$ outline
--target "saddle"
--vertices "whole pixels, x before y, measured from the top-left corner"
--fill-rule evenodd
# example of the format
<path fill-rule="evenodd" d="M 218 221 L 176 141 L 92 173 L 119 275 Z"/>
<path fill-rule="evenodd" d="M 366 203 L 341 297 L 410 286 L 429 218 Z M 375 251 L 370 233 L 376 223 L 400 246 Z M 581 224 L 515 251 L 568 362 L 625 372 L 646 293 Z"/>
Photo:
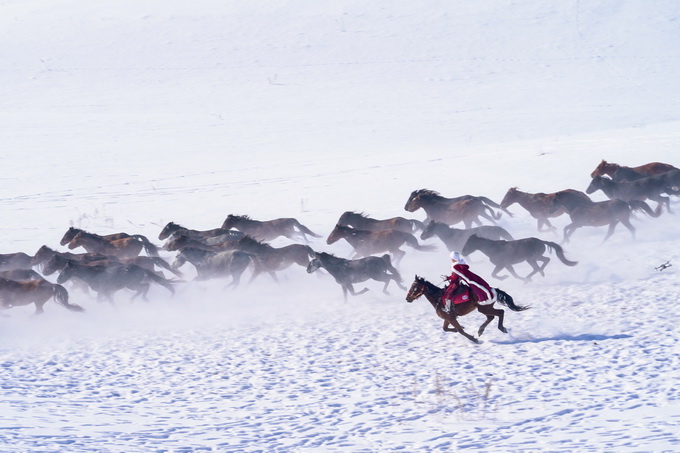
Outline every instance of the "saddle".
<path fill-rule="evenodd" d="M 475 296 L 470 287 L 463 283 L 459 283 L 458 286 L 449 297 L 454 305 L 463 303 L 475 300 Z M 446 304 L 444 299 L 447 297 L 446 291 L 442 296 L 442 305 Z"/>

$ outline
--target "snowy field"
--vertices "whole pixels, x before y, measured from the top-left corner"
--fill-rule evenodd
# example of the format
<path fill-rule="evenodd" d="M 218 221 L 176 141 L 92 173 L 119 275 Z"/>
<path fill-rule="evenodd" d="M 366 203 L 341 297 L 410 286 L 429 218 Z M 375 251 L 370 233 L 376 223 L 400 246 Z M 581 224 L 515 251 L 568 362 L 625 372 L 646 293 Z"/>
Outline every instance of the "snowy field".
<path fill-rule="evenodd" d="M 325 240 L 343 211 L 360 211 L 378 219 L 399 216 L 424 220 L 424 211 L 404 211 L 410 192 L 426 187 L 447 196 L 484 195 L 499 203 L 510 187 L 533 193 L 573 188 L 584 191 L 601 159 L 632 167 L 656 160 L 680 166 L 680 28 L 680 3 L 672 0 L 467 2 L 323 2 L 128 0 L 104 3 L 77 0 L 0 0 L 0 94 L 2 253 L 35 253 L 42 244 L 66 252 L 58 242 L 70 225 L 100 234 L 120 232 L 143 234 L 159 245 L 158 234 L 170 220 L 193 229 L 218 228 L 229 213 L 261 220 L 293 216 L 321 236 L 310 241 L 312 248 L 349 258 L 352 249 L 344 240 L 327 246 Z M 407 304 L 404 290 L 368 281 L 369 293 L 343 301 L 341 288 L 326 274 L 308 274 L 299 265 L 282 272 L 278 284 L 265 277 L 226 292 L 221 281 L 193 282 L 194 270 L 188 263 L 174 298 L 163 287 L 152 287 L 149 302 L 130 300 L 131 292 L 118 292 L 115 304 L 103 303 L 66 283 L 72 302 L 85 307 L 85 313 L 71 313 L 50 300 L 39 318 L 32 307 L 11 308 L 0 315 L 0 452 L 454 452 L 680 452 L 680 335 L 677 328 L 680 266 L 679 198 L 673 197 L 673 211 L 656 219 L 635 215 L 636 239 L 622 226 L 603 244 L 606 228 L 581 228 L 563 248 L 576 267 L 566 267 L 553 253 L 544 278 L 491 280 L 492 265 L 479 251 L 469 257 L 472 269 L 532 309 L 517 313 L 506 309 L 506 335 L 490 324 L 478 345 L 441 330 L 441 323 L 425 298 Z M 435 253 L 409 250 L 399 268 L 407 288 L 418 274 L 439 285 L 450 266 L 447 249 L 434 237 Z M 560 243 L 567 216 L 552 220 L 558 232 L 537 232 L 535 219 L 516 204 L 498 222 L 517 238 L 533 236 Z M 460 320 L 473 333 L 485 317 L 471 313 Z"/>

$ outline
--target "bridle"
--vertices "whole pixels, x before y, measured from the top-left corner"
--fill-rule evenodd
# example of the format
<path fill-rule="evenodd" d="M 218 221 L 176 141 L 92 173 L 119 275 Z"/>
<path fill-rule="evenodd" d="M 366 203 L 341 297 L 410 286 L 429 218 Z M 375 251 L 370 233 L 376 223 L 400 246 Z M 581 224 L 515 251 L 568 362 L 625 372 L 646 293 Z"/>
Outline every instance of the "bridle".
<path fill-rule="evenodd" d="M 407 294 L 406 298 L 407 302 L 411 302 L 416 299 L 420 297 L 424 294 L 425 288 L 425 283 L 423 279 L 417 278 Z"/>

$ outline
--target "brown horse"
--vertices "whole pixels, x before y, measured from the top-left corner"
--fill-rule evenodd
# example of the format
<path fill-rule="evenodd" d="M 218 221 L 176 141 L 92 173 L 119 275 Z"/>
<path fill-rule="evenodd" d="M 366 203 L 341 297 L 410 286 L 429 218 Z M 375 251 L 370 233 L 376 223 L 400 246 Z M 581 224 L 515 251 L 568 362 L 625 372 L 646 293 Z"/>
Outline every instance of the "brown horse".
<path fill-rule="evenodd" d="M 137 257 L 143 248 L 151 256 L 157 256 L 157 250 L 155 246 L 151 248 L 144 242 L 136 238 L 132 237 L 116 239 L 111 240 L 95 234 L 82 231 L 75 235 L 68 244 L 68 249 L 73 249 L 81 246 L 91 253 L 95 253 L 125 259 Z"/>
<path fill-rule="evenodd" d="M 63 246 L 69 244 L 75 237 L 79 233 L 83 233 L 108 241 L 131 238 L 141 242 L 149 256 L 158 256 L 158 250 L 156 246 L 150 242 L 148 238 L 140 234 L 129 234 L 124 232 L 105 235 L 99 235 L 94 233 L 90 233 L 74 227 L 70 227 L 61 239 L 60 244 Z"/>
<path fill-rule="evenodd" d="M 31 263 L 32 257 L 25 253 L 21 252 L 15 252 L 17 253 L 0 254 L 0 270 L 25 269 L 29 269 L 32 267 Z"/>
<path fill-rule="evenodd" d="M 17 306 L 22 306 L 34 303 L 36 307 L 35 315 L 44 313 L 43 305 L 52 297 L 58 304 L 71 311 L 83 313 L 84 309 L 78 305 L 69 303 L 69 295 L 67 290 L 60 284 L 55 284 L 41 278 L 35 278 L 18 281 L 0 277 L 0 309 L 8 309 Z"/>
<path fill-rule="evenodd" d="M 555 243 L 531 237 L 510 241 L 485 239 L 472 234 L 461 251 L 462 255 L 468 255 L 476 251 L 480 251 L 488 257 L 490 261 L 495 267 L 490 276 L 503 280 L 508 276 L 499 276 L 498 272 L 504 269 L 508 270 L 512 276 L 526 282 L 535 274 L 539 273 L 544 276 L 544 270 L 550 261 L 549 257 L 542 255 L 548 250 L 554 250 L 560 261 L 567 266 L 574 266 L 578 263 L 567 259 L 561 246 Z M 521 277 L 515 272 L 513 265 L 526 261 L 532 268 L 532 272 L 525 277 Z M 540 260 L 542 265 L 537 264 Z"/>
<path fill-rule="evenodd" d="M 510 233 L 500 226 L 492 225 L 485 225 L 478 227 L 467 229 L 458 229 L 447 225 L 443 223 L 432 220 L 427 225 L 421 234 L 420 238 L 424 240 L 436 235 L 445 245 L 449 251 L 459 251 L 465 244 L 467 240 L 471 235 L 475 234 L 481 237 L 499 240 L 499 239 L 512 240 L 514 239 Z"/>
<path fill-rule="evenodd" d="M 563 194 L 563 197 L 570 195 L 575 198 L 579 198 L 584 202 L 591 202 L 590 198 L 584 193 L 573 189 L 567 189 L 553 193 L 529 193 L 523 192 L 514 187 L 509 189 L 501 202 L 501 206 L 507 208 L 516 202 L 530 213 L 529 214 L 537 220 L 537 227 L 539 232 L 544 230 L 541 228 L 545 225 L 550 232 L 557 229 L 550 223 L 549 218 L 555 218 L 569 211 L 565 206 L 556 202 L 559 198 L 558 194 Z"/>
<path fill-rule="evenodd" d="M 343 238 L 351 245 L 355 252 L 354 257 L 363 257 L 386 252 L 392 253 L 395 258 L 395 264 L 398 265 L 406 253 L 399 248 L 405 244 L 416 250 L 423 251 L 435 251 L 436 247 L 429 245 L 420 245 L 416 237 L 411 234 L 396 230 L 369 231 L 356 229 L 338 224 L 331 232 L 326 241 L 329 245 Z"/>
<path fill-rule="evenodd" d="M 630 182 L 645 177 L 655 175 L 667 172 L 672 170 L 676 170 L 677 168 L 669 164 L 658 162 L 653 162 L 635 167 L 629 167 L 607 162 L 603 159 L 601 162 L 591 174 L 591 178 L 598 176 L 608 176 L 617 181 L 621 181 L 625 180 Z"/>
<path fill-rule="evenodd" d="M 624 201 L 629 201 L 636 200 L 645 201 L 649 199 L 658 203 L 657 210 L 663 205 L 666 205 L 668 212 L 672 212 L 670 205 L 670 198 L 661 195 L 665 193 L 675 193 L 662 176 L 658 175 L 641 178 L 631 182 L 618 182 L 606 177 L 597 176 L 593 177 L 586 190 L 589 195 L 600 189 L 610 199 L 620 199 Z"/>
<path fill-rule="evenodd" d="M 455 198 L 447 198 L 432 190 L 424 189 L 420 189 L 412 192 L 405 205 L 404 209 L 409 212 L 414 212 L 418 209 L 422 208 L 426 213 L 428 220 L 434 220 L 451 225 L 463 222 L 466 228 L 472 227 L 472 224 L 483 225 L 479 217 L 484 218 L 495 224 L 502 214 L 494 212 L 490 206 L 499 207 L 501 206 L 485 197 L 478 197 L 467 195 Z"/>
<path fill-rule="evenodd" d="M 177 235 L 181 234 L 193 239 L 204 239 L 222 235 L 243 236 L 240 232 L 228 229 L 220 228 L 205 230 L 197 230 L 186 228 L 173 222 L 168 222 L 159 234 L 158 239 L 161 240 L 168 238 L 173 235 Z"/>
<path fill-rule="evenodd" d="M 275 247 L 246 235 L 241 239 L 230 244 L 230 248 L 244 251 L 256 256 L 262 266 L 253 273 L 251 281 L 262 271 L 269 273 L 275 281 L 279 281 L 275 273 L 285 269 L 295 264 L 306 268 L 315 252 L 310 246 L 301 244 L 291 244 L 281 247 Z"/>
<path fill-rule="evenodd" d="M 370 290 L 366 288 L 356 292 L 352 284 L 373 280 L 384 283 L 383 293 L 388 294 L 387 287 L 392 280 L 403 290 L 407 289 L 401 283 L 402 279 L 397 269 L 393 266 L 389 255 L 385 254 L 380 257 L 372 256 L 352 260 L 344 259 L 328 253 L 315 253 L 307 268 L 307 273 L 312 273 L 321 268 L 326 270 L 342 288 L 345 302 L 348 294 L 355 296 L 363 294 Z"/>
<path fill-rule="evenodd" d="M 466 338 L 475 343 L 479 343 L 478 339 L 465 332 L 463 328 L 458 321 L 457 317 L 466 315 L 476 310 L 485 315 L 487 320 L 478 328 L 478 337 L 482 335 L 486 327 L 492 322 L 494 318 L 498 318 L 498 328 L 502 333 L 507 333 L 507 329 L 503 326 L 504 314 L 504 310 L 500 309 L 494 308 L 495 303 L 484 305 L 479 305 L 473 294 L 469 301 L 454 305 L 452 312 L 443 312 L 441 300 L 444 290 L 433 284 L 423 278 L 416 275 L 413 283 L 407 294 L 406 299 L 409 303 L 424 295 L 435 309 L 438 317 L 444 320 L 442 329 L 447 332 L 458 332 Z M 498 302 L 514 311 L 524 311 L 530 307 L 516 305 L 512 297 L 500 289 L 496 288 L 497 298 Z"/>
<path fill-rule="evenodd" d="M 599 202 L 579 203 L 572 203 L 568 212 L 570 217 L 571 223 L 564 227 L 563 236 L 563 243 L 569 242 L 569 239 L 576 229 L 585 226 L 609 226 L 608 231 L 602 242 L 607 240 L 613 233 L 618 223 L 622 223 L 631 233 L 633 238 L 635 238 L 635 229 L 630 221 L 632 211 L 636 211 L 643 212 L 653 218 L 659 217 L 661 214 L 660 205 L 655 212 L 643 201 L 635 200 L 628 202 L 618 199 Z"/>
<path fill-rule="evenodd" d="M 222 225 L 222 229 L 235 229 L 259 240 L 267 242 L 282 236 L 291 239 L 302 239 L 308 243 L 307 235 L 318 238 L 322 237 L 313 232 L 294 218 L 279 218 L 271 220 L 261 221 L 252 219 L 247 216 L 241 216 L 229 214 Z"/>
<path fill-rule="evenodd" d="M 422 230 L 424 226 L 423 222 L 413 219 L 409 219 L 402 217 L 394 217 L 381 220 L 370 218 L 366 214 L 349 211 L 345 211 L 340 217 L 337 224 L 345 226 L 349 226 L 358 229 L 373 231 L 390 230 L 396 230 L 408 233 L 413 233 L 418 230 Z"/>

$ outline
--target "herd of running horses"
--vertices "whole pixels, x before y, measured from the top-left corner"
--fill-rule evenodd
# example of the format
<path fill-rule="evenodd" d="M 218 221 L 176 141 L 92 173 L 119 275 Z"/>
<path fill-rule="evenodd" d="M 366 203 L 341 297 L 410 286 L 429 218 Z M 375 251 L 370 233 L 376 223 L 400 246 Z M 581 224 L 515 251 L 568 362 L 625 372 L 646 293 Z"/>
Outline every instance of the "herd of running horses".
<path fill-rule="evenodd" d="M 122 233 L 101 235 L 70 227 L 59 243 L 70 250 L 83 248 L 85 252 L 62 252 L 43 245 L 33 256 L 20 252 L 0 255 L 0 309 L 35 304 L 37 314 L 42 313 L 44 304 L 52 298 L 59 304 L 72 311 L 84 311 L 82 307 L 69 301 L 69 293 L 64 284 L 71 281 L 69 288 L 95 292 L 98 300 L 113 302 L 115 293 L 125 289 L 134 291 L 132 298 L 146 298 L 152 284 L 160 285 L 173 295 L 177 284 L 184 281 L 187 263 L 192 267 L 198 280 L 223 279 L 231 288 L 239 285 L 242 275 L 250 269 L 250 282 L 265 273 L 278 282 L 277 273 L 293 265 L 303 266 L 309 274 L 323 268 L 341 286 L 344 297 L 365 293 L 369 289 L 355 290 L 353 285 L 370 280 L 382 282 L 385 294 L 391 281 L 407 293 L 408 303 L 424 294 L 444 321 L 443 330 L 458 332 L 476 343 L 476 338 L 464 332 L 456 318 L 477 309 L 487 317 L 478 334 L 494 319 L 498 317 L 498 329 L 504 332 L 503 311 L 491 305 L 481 306 L 474 300 L 456 305 L 454 313 L 445 313 L 439 306 L 443 289 L 417 276 L 409 290 L 403 284 L 397 267 L 405 255 L 404 246 L 420 251 L 434 251 L 437 246 L 420 242 L 436 236 L 449 251 L 458 250 L 465 256 L 479 250 L 494 266 L 491 276 L 500 280 L 508 277 L 499 273 L 505 270 L 514 277 L 526 281 L 539 272 L 542 276 L 549 260 L 545 252 L 553 251 L 561 262 L 571 267 L 577 264 L 566 257 L 561 245 L 533 237 L 517 239 L 496 223 L 503 213 L 512 216 L 508 208 L 516 202 L 536 219 L 538 231 L 555 230 L 549 219 L 568 214 L 571 222 L 564 227 L 562 244 L 568 243 L 575 230 L 584 226 L 608 227 L 604 240 L 610 238 L 619 222 L 635 235 L 630 219 L 634 211 L 658 218 L 665 210 L 672 213 L 669 196 L 680 196 L 680 169 L 665 163 L 654 162 L 636 167 L 626 167 L 603 160 L 591 174 L 591 182 L 585 192 L 569 189 L 553 193 L 527 193 L 511 187 L 499 204 L 486 197 L 467 195 L 449 199 L 430 189 L 413 190 L 404 207 L 406 212 L 425 211 L 425 221 L 401 217 L 374 219 L 362 213 L 348 211 L 342 214 L 325 241 L 328 245 L 344 239 L 352 248 L 355 255 L 347 260 L 330 253 L 314 251 L 308 238 L 322 238 L 292 217 L 258 221 L 247 216 L 229 215 L 218 229 L 195 230 L 170 222 L 159 232 L 158 241 L 166 241 L 160 247 L 143 235 Z M 499 290 L 497 302 L 519 312 L 527 308 L 515 304 L 509 295 Z M 526 262 L 533 270 L 526 276 L 519 276 L 512 266 Z M 608 197 L 607 201 L 594 202 L 588 196 L 599 189 Z M 276 247 L 269 242 L 283 237 L 293 241 L 288 245 Z M 55 275 L 56 284 L 44 278 Z M 652 208 L 647 201 L 658 203 Z"/>

